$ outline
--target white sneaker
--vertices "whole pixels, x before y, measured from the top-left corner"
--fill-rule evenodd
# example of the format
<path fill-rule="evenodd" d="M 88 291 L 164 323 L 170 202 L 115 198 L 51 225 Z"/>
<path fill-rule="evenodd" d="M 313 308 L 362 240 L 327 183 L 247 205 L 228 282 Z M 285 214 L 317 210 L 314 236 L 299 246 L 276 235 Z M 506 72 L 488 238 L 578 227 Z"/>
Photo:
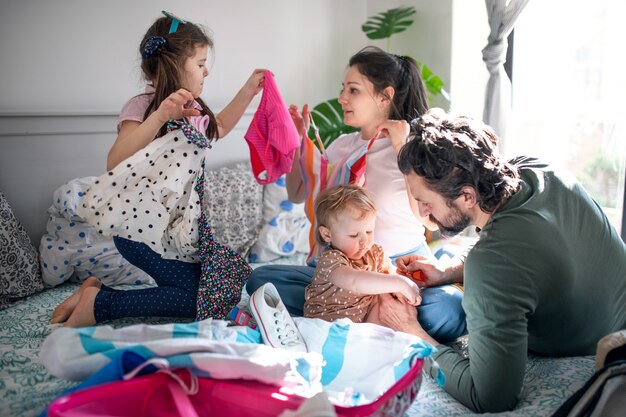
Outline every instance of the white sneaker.
<path fill-rule="evenodd" d="M 257 323 L 263 342 L 269 346 L 300 352 L 307 352 L 307 347 L 301 335 L 283 303 L 275 286 L 271 283 L 266 283 L 255 291 L 250 298 L 250 310 Z"/>

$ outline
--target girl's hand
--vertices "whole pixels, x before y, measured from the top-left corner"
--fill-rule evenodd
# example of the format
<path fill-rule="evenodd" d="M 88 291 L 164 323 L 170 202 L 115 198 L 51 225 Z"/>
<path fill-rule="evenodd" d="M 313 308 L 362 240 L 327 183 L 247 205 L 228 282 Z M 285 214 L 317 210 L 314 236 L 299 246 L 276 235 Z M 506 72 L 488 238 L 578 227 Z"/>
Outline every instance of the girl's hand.
<path fill-rule="evenodd" d="M 410 125 L 404 120 L 387 120 L 380 124 L 377 128 L 378 131 L 382 131 L 382 134 L 386 136 L 390 139 L 392 146 L 397 153 L 400 149 L 406 142 L 406 140 L 410 132 Z"/>
<path fill-rule="evenodd" d="M 253 96 L 257 95 L 263 88 L 265 79 L 265 69 L 255 69 L 244 85 L 243 89 L 249 93 Z"/>
<path fill-rule="evenodd" d="M 302 114 L 298 113 L 298 107 L 294 104 L 290 105 L 288 110 L 297 129 L 300 136 L 303 136 L 305 132 L 307 132 L 309 128 L 309 124 L 310 118 L 308 104 L 303 105 Z"/>
<path fill-rule="evenodd" d="M 191 116 L 200 116 L 201 114 L 199 110 L 193 107 L 194 105 L 194 98 L 191 92 L 181 88 L 167 97 L 159 106 L 156 112 L 158 114 L 159 120 L 165 123 L 170 120 L 176 120 Z"/>

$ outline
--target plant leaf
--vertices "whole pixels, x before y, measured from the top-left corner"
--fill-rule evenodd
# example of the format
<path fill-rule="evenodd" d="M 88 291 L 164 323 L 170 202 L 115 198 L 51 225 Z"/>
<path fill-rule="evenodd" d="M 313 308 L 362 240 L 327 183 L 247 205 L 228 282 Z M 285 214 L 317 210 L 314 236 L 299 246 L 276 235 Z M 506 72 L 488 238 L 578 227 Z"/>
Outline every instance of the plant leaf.
<path fill-rule="evenodd" d="M 338 103 L 338 99 L 334 98 L 321 103 L 317 105 L 312 109 L 311 113 L 314 121 L 319 130 L 320 137 L 324 145 L 327 146 L 335 139 L 342 134 L 356 131 L 359 129 L 343 124 L 343 111 L 340 104 Z M 314 138 L 314 132 L 312 126 L 311 126 L 308 133 L 310 138 Z"/>
<path fill-rule="evenodd" d="M 416 60 L 418 66 L 421 70 L 421 75 L 424 82 L 425 86 L 428 91 L 430 95 L 429 99 L 432 103 L 434 96 L 441 95 L 449 101 L 449 96 L 447 92 L 444 88 L 444 84 L 440 77 L 436 75 L 424 64 Z"/>
<path fill-rule="evenodd" d="M 393 34 L 405 31 L 414 21 L 408 17 L 416 13 L 416 9 L 411 6 L 409 7 L 401 7 L 390 9 L 377 15 L 369 17 L 367 21 L 361 26 L 362 30 L 369 39 L 383 39 L 391 37 Z"/>

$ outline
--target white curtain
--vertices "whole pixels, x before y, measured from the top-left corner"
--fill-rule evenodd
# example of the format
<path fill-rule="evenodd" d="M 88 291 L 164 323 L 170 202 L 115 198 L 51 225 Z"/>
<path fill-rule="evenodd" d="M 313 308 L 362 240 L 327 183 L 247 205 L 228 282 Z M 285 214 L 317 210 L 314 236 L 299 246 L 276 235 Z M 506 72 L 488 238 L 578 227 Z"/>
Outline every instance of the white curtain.
<path fill-rule="evenodd" d="M 506 132 L 509 112 L 511 107 L 511 83 L 504 69 L 504 65 L 508 45 L 507 38 L 511 31 L 517 18 L 529 0 L 485 0 L 490 28 L 488 43 L 482 51 L 483 59 L 490 74 L 486 89 L 483 121 L 493 127 L 500 140 L 500 147 L 502 151 L 506 141 Z"/>

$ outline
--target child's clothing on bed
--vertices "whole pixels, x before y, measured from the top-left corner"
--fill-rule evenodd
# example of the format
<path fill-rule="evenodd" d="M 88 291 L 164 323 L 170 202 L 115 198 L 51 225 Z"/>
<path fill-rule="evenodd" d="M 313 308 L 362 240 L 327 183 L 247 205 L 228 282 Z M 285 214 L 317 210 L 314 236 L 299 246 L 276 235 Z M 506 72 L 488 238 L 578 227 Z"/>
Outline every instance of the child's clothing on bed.
<path fill-rule="evenodd" d="M 329 279 L 329 274 L 339 267 L 346 266 L 356 270 L 388 273 L 391 268 L 391 262 L 385 256 L 381 245 L 374 244 L 371 249 L 364 254 L 362 258 L 354 260 L 349 258 L 340 251 L 332 248 L 327 248 L 319 258 L 315 272 L 310 283 L 305 290 L 305 298 L 304 313 L 305 317 L 319 318 L 329 321 L 333 321 L 340 318 L 349 318 L 354 322 L 363 322 L 376 295 L 365 295 L 342 289 L 334 284 Z"/>

